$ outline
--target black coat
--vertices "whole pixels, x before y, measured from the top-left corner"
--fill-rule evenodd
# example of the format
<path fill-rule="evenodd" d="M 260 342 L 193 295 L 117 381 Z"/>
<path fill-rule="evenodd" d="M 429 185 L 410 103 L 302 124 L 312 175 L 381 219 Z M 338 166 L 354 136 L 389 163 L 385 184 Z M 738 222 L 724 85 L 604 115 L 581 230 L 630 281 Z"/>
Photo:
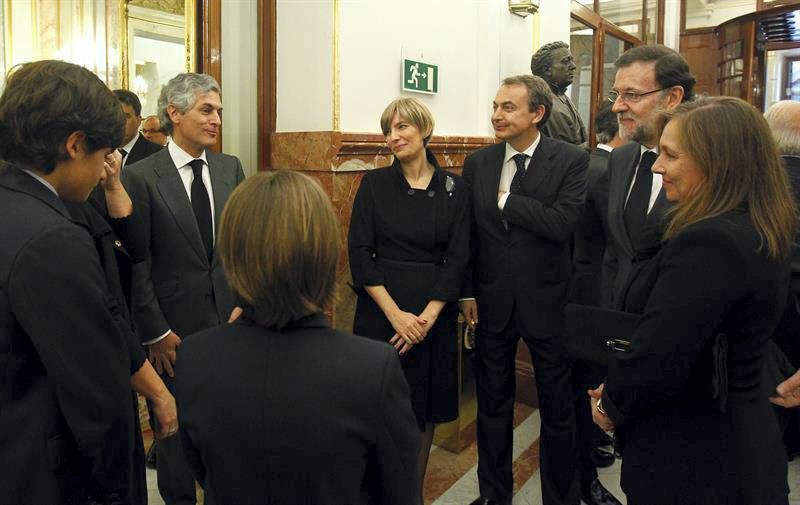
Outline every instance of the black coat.
<path fill-rule="evenodd" d="M 476 297 L 481 320 L 485 322 L 490 332 L 500 332 L 506 327 L 515 304 L 528 333 L 545 336 L 558 334 L 560 324 L 560 311 L 565 299 L 572 266 L 569 243 L 584 205 L 588 155 L 584 149 L 542 135 L 522 182 L 521 193 L 509 195 L 502 212 L 498 209 L 498 190 L 505 151 L 505 142 L 478 149 L 465 160 L 463 177 L 472 190 L 473 220 L 471 242 L 471 262 L 465 278 L 462 297 Z"/>
<path fill-rule="evenodd" d="M 332 330 L 320 313 L 294 322 L 282 331 L 264 329 L 244 316 L 234 324 L 226 324 L 192 335 L 179 348 L 176 363 L 175 392 L 180 414 L 180 433 L 187 458 L 205 491 L 205 504 L 364 504 L 368 503 L 413 504 L 419 495 L 416 458 L 420 443 L 419 432 L 409 403 L 409 392 L 395 351 L 390 345 Z"/>
<path fill-rule="evenodd" d="M 33 177 L 13 167 L 0 168 L 0 469 L 0 501 L 17 504 L 84 503 L 92 499 L 100 503 L 129 503 L 130 465 L 136 434 L 130 384 L 131 357 L 129 332 L 115 296 L 109 291 L 92 238 L 85 228 L 75 224 L 59 198 Z"/>
<path fill-rule="evenodd" d="M 631 184 L 638 165 L 641 152 L 641 144 L 631 142 L 613 150 L 609 155 L 608 164 L 609 191 L 608 198 L 608 226 L 607 249 L 604 268 L 604 283 L 611 289 L 611 298 L 607 304 L 614 308 L 620 308 L 622 291 L 628 283 L 637 262 L 640 268 L 643 260 L 652 256 L 660 248 L 665 225 L 664 215 L 671 205 L 662 188 L 646 219 L 645 229 L 641 235 L 641 242 L 637 248 L 632 244 L 623 220 L 624 207 Z"/>
<path fill-rule="evenodd" d="M 607 163 L 609 152 L 602 149 L 595 149 L 590 155 L 587 176 L 587 184 L 586 201 L 575 232 L 573 257 L 575 269 L 570 296 L 571 301 L 586 305 L 606 305 L 604 298 L 610 289 L 604 280 L 603 259 L 606 247 L 608 222 L 608 188 Z"/>
<path fill-rule="evenodd" d="M 643 313 L 631 338 L 631 352 L 618 354 L 610 365 L 602 405 L 625 440 L 621 485 L 631 503 L 713 505 L 770 505 L 786 502 L 786 459 L 775 417 L 761 387 L 762 355 L 783 309 L 788 285 L 788 263 L 769 258 L 746 210 L 736 210 L 695 223 L 670 240 L 633 280 L 625 298 L 624 310 Z"/>
<path fill-rule="evenodd" d="M 139 137 L 128 154 L 125 160 L 125 167 L 129 166 L 150 156 L 163 149 L 164 147 L 148 140 L 141 135 Z"/>

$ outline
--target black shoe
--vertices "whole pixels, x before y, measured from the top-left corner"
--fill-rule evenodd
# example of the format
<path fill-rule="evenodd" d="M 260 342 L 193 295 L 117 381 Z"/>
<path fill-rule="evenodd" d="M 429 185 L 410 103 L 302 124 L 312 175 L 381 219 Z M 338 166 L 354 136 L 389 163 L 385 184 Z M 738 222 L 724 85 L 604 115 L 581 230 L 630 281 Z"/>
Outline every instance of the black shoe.
<path fill-rule="evenodd" d="M 479 497 L 469 504 L 471 505 L 505 505 L 506 503 L 510 505 L 510 501 L 508 502 L 502 502 L 483 497 Z"/>
<path fill-rule="evenodd" d="M 615 497 L 602 485 L 598 479 L 595 479 L 586 485 L 582 485 L 580 490 L 581 500 L 588 505 L 622 505 L 620 501 Z"/>
<path fill-rule="evenodd" d="M 615 455 L 612 448 L 598 447 L 592 449 L 590 453 L 590 457 L 592 461 L 596 468 L 605 468 L 610 466 L 614 464 L 615 460 Z"/>
<path fill-rule="evenodd" d="M 145 463 L 146 467 L 152 469 L 156 469 L 156 451 L 155 449 L 156 445 L 156 441 L 154 440 L 147 452 L 145 459 Z"/>

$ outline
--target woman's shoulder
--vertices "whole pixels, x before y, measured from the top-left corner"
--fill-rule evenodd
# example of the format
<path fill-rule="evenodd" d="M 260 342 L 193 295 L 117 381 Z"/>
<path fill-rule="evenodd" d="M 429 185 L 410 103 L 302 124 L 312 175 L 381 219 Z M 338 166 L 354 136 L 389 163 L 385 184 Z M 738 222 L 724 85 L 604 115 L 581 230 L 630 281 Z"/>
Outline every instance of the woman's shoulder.
<path fill-rule="evenodd" d="M 736 209 L 692 223 L 672 238 L 667 245 L 666 249 L 674 251 L 681 251 L 687 248 L 700 248 L 717 251 L 720 259 L 738 257 L 740 261 L 763 250 L 761 237 L 752 222 L 749 213 L 743 209 Z"/>

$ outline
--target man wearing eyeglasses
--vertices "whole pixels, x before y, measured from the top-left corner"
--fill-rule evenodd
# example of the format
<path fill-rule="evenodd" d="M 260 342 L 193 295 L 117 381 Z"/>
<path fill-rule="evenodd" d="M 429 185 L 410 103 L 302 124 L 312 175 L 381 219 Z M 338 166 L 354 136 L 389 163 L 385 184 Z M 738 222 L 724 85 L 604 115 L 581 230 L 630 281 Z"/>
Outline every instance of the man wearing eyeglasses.
<path fill-rule="evenodd" d="M 604 284 L 612 288 L 612 308 L 622 308 L 621 294 L 631 273 L 634 262 L 650 258 L 659 247 L 664 228 L 664 213 L 670 206 L 662 189 L 661 175 L 652 173 L 651 168 L 657 156 L 658 133 L 656 123 L 660 111 L 676 108 L 682 102 L 692 99 L 695 79 L 683 57 L 673 50 L 661 45 L 636 46 L 622 54 L 614 64 L 617 69 L 614 85 L 607 97 L 613 103 L 612 110 L 618 117 L 620 137 L 629 143 L 611 151 L 608 162 L 609 192 L 608 223 L 609 234 L 604 262 L 611 278 Z"/>

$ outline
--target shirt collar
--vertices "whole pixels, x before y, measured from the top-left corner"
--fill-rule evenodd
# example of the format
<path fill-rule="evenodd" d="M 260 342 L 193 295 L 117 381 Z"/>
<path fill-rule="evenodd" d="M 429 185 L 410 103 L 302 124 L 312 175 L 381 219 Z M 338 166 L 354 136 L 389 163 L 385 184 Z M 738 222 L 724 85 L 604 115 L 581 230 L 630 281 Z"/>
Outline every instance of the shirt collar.
<path fill-rule="evenodd" d="M 54 194 L 58 197 L 59 196 L 55 188 L 47 181 L 39 175 L 33 171 L 26 169 L 22 169 L 22 170 L 41 183 L 46 187 Z"/>
<path fill-rule="evenodd" d="M 596 145 L 596 148 L 599 149 L 609 152 L 611 152 L 613 149 L 614 148 L 609 145 L 601 143 L 600 143 Z"/>
<path fill-rule="evenodd" d="M 641 158 L 641 157 L 644 153 L 649 151 L 655 153 L 657 156 L 658 152 L 657 150 L 654 146 L 654 148 L 648 148 L 645 146 L 640 144 L 640 160 Z"/>
<path fill-rule="evenodd" d="M 129 155 L 131 151 L 136 142 L 138 141 L 140 134 L 137 132 L 135 136 L 132 139 L 132 140 L 125 145 L 120 147 L 122 149 Z"/>
<path fill-rule="evenodd" d="M 527 155 L 530 158 L 532 158 L 534 153 L 540 142 L 542 137 L 542 133 L 540 131 L 537 137 L 529 147 L 525 149 L 522 153 Z M 520 153 L 513 148 L 509 142 L 506 142 L 504 162 L 505 163 L 512 159 L 515 155 Z"/>
<path fill-rule="evenodd" d="M 196 158 L 187 153 L 174 142 L 170 142 L 168 145 L 169 154 L 175 165 L 179 169 L 187 165 Z M 208 166 L 205 149 L 197 159 L 202 159 L 205 165 Z"/>

